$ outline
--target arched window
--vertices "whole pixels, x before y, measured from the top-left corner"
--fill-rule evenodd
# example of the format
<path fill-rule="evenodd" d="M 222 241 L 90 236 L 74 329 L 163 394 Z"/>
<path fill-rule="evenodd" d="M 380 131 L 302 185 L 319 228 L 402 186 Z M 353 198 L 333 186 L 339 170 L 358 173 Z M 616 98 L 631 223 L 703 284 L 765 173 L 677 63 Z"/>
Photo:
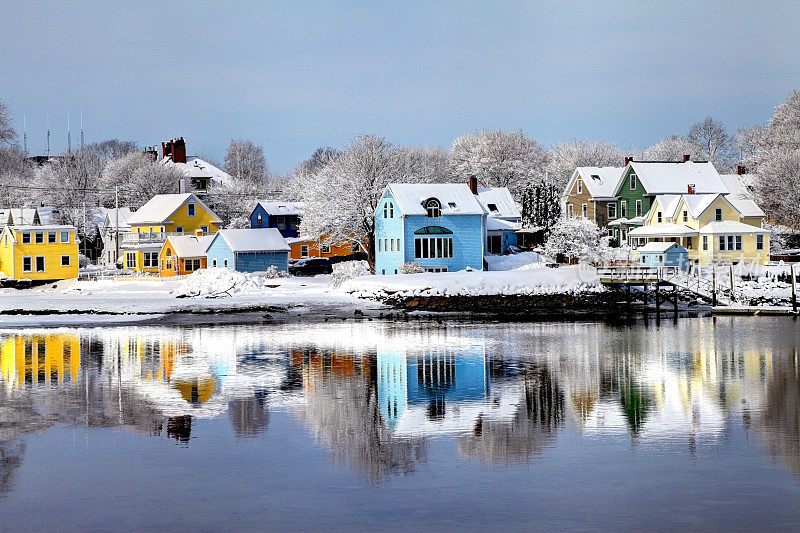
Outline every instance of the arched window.
<path fill-rule="evenodd" d="M 427 216 L 430 218 L 436 218 L 440 217 L 441 211 L 441 204 L 435 198 L 431 198 L 425 202 L 425 208 L 427 212 Z"/>

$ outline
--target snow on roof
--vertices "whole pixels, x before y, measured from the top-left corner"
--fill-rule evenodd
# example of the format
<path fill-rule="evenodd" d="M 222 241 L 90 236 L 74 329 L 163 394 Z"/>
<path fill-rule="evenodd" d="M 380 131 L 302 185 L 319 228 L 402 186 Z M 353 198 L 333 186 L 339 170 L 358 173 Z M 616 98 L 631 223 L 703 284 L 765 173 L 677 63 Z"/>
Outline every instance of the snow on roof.
<path fill-rule="evenodd" d="M 121 229 L 130 229 L 129 219 L 133 213 L 130 207 L 120 207 L 118 211 L 119 227 Z M 116 207 L 107 209 L 104 223 L 104 227 L 115 229 L 116 227 L 117 218 Z"/>
<path fill-rule="evenodd" d="M 486 224 L 486 231 L 518 231 L 521 227 L 521 222 L 514 222 L 506 220 L 499 218 L 487 217 Z"/>
<path fill-rule="evenodd" d="M 641 253 L 663 253 L 670 249 L 674 247 L 680 248 L 679 252 L 681 250 L 685 251 L 686 249 L 674 242 L 650 242 L 640 247 L 636 250 Z"/>
<path fill-rule="evenodd" d="M 759 206 L 754 199 L 752 194 L 748 189 L 748 185 L 754 180 L 752 175 L 724 174 L 720 176 L 730 193 L 725 197 L 740 213 L 742 217 L 765 217 L 765 213 Z"/>
<path fill-rule="evenodd" d="M 710 194 L 686 194 L 682 196 L 692 217 L 697 218 L 721 195 L 719 194 L 708 193 Z"/>
<path fill-rule="evenodd" d="M 670 223 L 662 224 L 648 226 L 644 226 L 630 230 L 628 233 L 629 236 L 636 237 L 664 236 L 686 236 L 697 235 L 698 231 L 687 226 Z"/>
<path fill-rule="evenodd" d="M 56 224 L 60 217 L 60 208 L 49 206 L 41 206 L 36 208 L 38 213 L 40 222 L 43 224 Z"/>
<path fill-rule="evenodd" d="M 756 233 L 768 234 L 769 230 L 755 226 L 736 221 L 713 221 L 700 228 L 699 232 L 703 234 L 733 234 Z"/>
<path fill-rule="evenodd" d="M 14 226 L 16 226 L 27 224 L 33 224 L 41 222 L 40 218 L 37 215 L 37 208 L 7 208 L 3 209 L 0 209 L 0 227 L 5 226 L 11 217 Z"/>
<path fill-rule="evenodd" d="M 660 205 L 664 215 L 669 218 L 673 218 L 680 202 L 681 195 L 675 194 L 664 194 L 656 196 L 654 204 Z"/>
<path fill-rule="evenodd" d="M 219 220 L 219 217 L 214 213 L 196 196 L 192 193 L 185 193 L 181 194 L 167 194 L 157 195 L 152 198 L 128 218 L 129 225 L 154 224 L 162 224 L 168 222 L 170 218 L 179 208 L 190 200 L 199 205 L 215 220 Z"/>
<path fill-rule="evenodd" d="M 682 194 L 687 192 L 689 185 L 695 185 L 695 193 L 727 193 L 728 189 L 712 163 L 708 162 L 701 163 L 689 161 L 690 162 L 633 162 L 629 163 L 645 190 L 649 194 Z M 619 177 L 617 187 L 622 184 L 623 178 Z"/>
<path fill-rule="evenodd" d="M 486 211 L 471 190 L 467 184 L 454 184 L 430 183 L 426 184 L 412 183 L 392 183 L 387 186 L 403 215 L 426 215 L 427 212 L 423 204 L 428 199 L 435 198 L 440 202 L 442 215 L 483 215 Z"/>
<path fill-rule="evenodd" d="M 190 235 L 172 236 L 167 238 L 178 257 L 199 257 L 204 256 L 208 247 L 214 239 L 214 234 L 209 235 L 199 236 Z"/>
<path fill-rule="evenodd" d="M 629 219 L 625 218 L 619 218 L 609 222 L 607 226 L 632 225 L 639 225 L 644 224 L 645 220 L 645 215 L 634 217 Z"/>
<path fill-rule="evenodd" d="M 64 225 L 15 225 L 9 227 L 10 229 L 22 231 L 36 230 L 36 231 L 59 230 L 76 230 L 76 226 Z"/>
<path fill-rule="evenodd" d="M 271 201 L 262 200 L 258 202 L 269 215 L 293 215 L 302 216 L 305 211 L 305 202 L 293 202 Z"/>
<path fill-rule="evenodd" d="M 216 184 L 222 184 L 231 179 L 230 175 L 220 169 L 212 164 L 196 156 L 188 156 L 186 163 L 177 163 L 172 160 L 171 156 L 166 156 L 160 161 L 166 166 L 172 166 L 184 173 L 187 177 L 192 178 L 210 179 Z"/>
<path fill-rule="evenodd" d="M 620 180 L 624 167 L 600 167 L 587 166 L 583 167 L 577 167 L 576 171 L 582 179 L 583 183 L 593 198 L 607 198 L 614 197 L 616 187 Z"/>
<path fill-rule="evenodd" d="M 504 187 L 495 187 L 493 188 L 478 188 L 478 198 L 488 213 L 488 216 L 493 218 L 516 219 L 521 219 L 521 214 L 519 206 L 514 200 L 508 189 Z"/>
<path fill-rule="evenodd" d="M 225 240 L 232 252 L 244 252 L 281 251 L 290 252 L 290 247 L 277 228 L 259 228 L 257 229 L 227 229 L 219 230 L 217 235 Z"/>

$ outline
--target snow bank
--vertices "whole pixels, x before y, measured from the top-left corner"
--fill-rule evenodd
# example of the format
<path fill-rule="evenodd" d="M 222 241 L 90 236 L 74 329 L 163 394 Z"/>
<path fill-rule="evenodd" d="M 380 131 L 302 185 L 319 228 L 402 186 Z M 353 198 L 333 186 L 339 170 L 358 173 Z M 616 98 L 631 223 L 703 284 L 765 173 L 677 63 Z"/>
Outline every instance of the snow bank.
<path fill-rule="evenodd" d="M 349 294 L 361 298 L 373 298 L 380 299 L 389 296 L 403 297 L 426 296 L 457 296 L 570 294 L 605 291 L 599 283 L 594 269 L 577 266 L 557 268 L 537 268 L 498 272 L 484 271 L 472 271 L 376 276 L 366 276 L 344 282 L 339 289 Z"/>
<path fill-rule="evenodd" d="M 177 298 L 191 297 L 203 297 L 207 298 L 224 297 L 240 294 L 256 293 L 265 290 L 269 281 L 260 275 L 243 273 L 224 268 L 209 268 L 199 270 L 188 276 L 179 287 L 170 293 Z"/>
<path fill-rule="evenodd" d="M 544 260 L 541 255 L 535 252 L 521 252 L 523 253 L 505 255 L 501 256 L 495 255 L 488 255 L 484 256 L 489 271 L 506 271 L 524 268 L 531 268 L 531 265 L 544 266 Z"/>
<path fill-rule="evenodd" d="M 330 283 L 331 287 L 336 288 L 340 286 L 347 281 L 371 274 L 367 261 L 348 261 L 333 265 L 333 270 Z"/>

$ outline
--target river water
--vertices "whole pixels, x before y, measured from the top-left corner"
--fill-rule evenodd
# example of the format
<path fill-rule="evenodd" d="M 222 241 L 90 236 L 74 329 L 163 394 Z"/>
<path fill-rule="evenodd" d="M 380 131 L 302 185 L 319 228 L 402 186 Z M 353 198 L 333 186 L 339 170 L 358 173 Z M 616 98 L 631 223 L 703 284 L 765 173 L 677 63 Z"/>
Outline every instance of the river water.
<path fill-rule="evenodd" d="M 211 529 L 480 529 L 729 529 L 800 528 L 800 328 L 791 318 L 727 317 L 626 323 L 570 322 L 512 324 L 355 321 L 314 325 L 61 329 L 0 332 L 0 525 L 4 530 Z"/>

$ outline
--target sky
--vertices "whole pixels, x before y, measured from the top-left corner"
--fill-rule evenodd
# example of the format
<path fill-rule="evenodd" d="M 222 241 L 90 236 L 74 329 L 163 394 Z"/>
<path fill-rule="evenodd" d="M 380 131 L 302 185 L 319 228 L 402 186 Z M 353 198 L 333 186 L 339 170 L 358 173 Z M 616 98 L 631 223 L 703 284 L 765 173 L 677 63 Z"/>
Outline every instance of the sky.
<path fill-rule="evenodd" d="M 93 2 L 0 0 L 0 98 L 10 106 L 20 134 L 26 119 L 29 153 L 44 153 L 48 114 L 53 153 L 65 150 L 68 111 L 75 145 L 82 110 L 86 142 L 115 138 L 135 141 L 143 147 L 183 135 L 189 153 L 222 162 L 230 139 L 248 139 L 262 146 L 272 169 L 285 174 L 320 146 L 345 147 L 358 133 L 374 133 L 400 145 L 450 145 L 455 137 L 484 129 L 520 130 L 545 145 L 577 139 L 609 140 L 629 149 L 646 147 L 666 136 L 685 133 L 692 124 L 710 115 L 734 131 L 742 126 L 765 122 L 791 91 L 800 89 L 800 2 L 463 2 L 231 1 Z"/>

